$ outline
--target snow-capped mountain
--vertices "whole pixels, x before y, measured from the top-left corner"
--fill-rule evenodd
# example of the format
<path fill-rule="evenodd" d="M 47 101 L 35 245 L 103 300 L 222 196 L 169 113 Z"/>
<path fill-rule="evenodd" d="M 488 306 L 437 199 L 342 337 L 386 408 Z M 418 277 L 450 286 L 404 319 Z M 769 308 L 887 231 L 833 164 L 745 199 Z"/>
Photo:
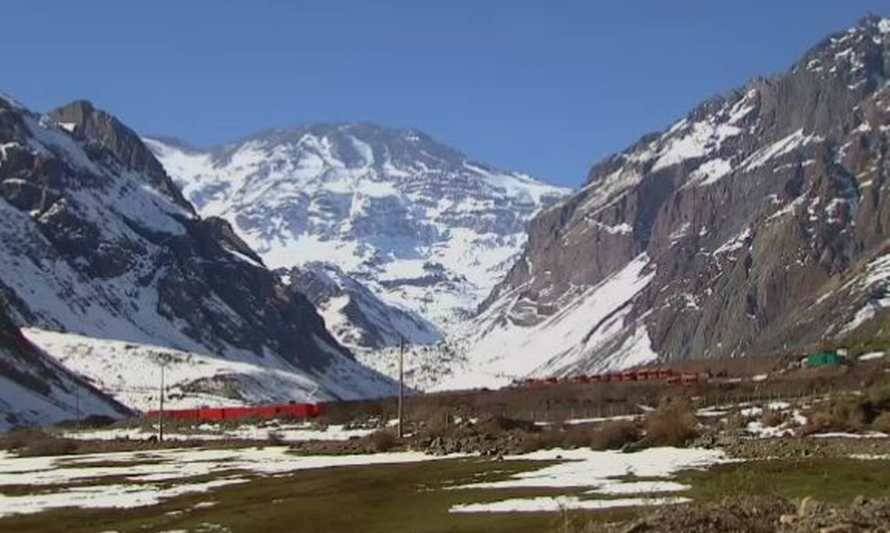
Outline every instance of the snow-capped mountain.
<path fill-rule="evenodd" d="M 11 316 L 30 341 L 44 349 L 59 363 L 123 401 L 140 386 L 146 397 L 155 394 L 160 364 L 168 365 L 168 382 L 181 402 L 241 402 L 366 397 L 392 393 L 394 383 L 363 366 L 329 334 L 312 304 L 302 295 L 285 287 L 223 219 L 200 217 L 133 131 L 87 102 L 76 102 L 45 115 L 34 114 L 9 98 L 0 98 L 0 242 L 0 294 L 9 304 Z"/>
<path fill-rule="evenodd" d="M 593 166 L 585 188 L 541 213 L 531 222 L 527 248 L 466 328 L 466 363 L 442 387 L 504 384 L 515 377 L 588 373 L 677 358 L 736 357 L 801 350 L 824 339 L 855 344 L 859 338 L 886 339 L 890 284 L 888 264 L 890 105 L 890 20 L 870 16 L 848 31 L 832 35 L 812 49 L 786 74 L 755 80 L 730 94 L 707 101 L 665 131 L 645 136 L 637 144 Z"/>
<path fill-rule="evenodd" d="M 351 345 L 396 346 L 400 335 L 416 342 L 433 343 L 474 309 L 503 275 L 526 240 L 525 225 L 534 213 L 567 194 L 567 190 L 545 184 L 521 174 L 496 170 L 473 160 L 417 131 L 389 129 L 369 124 L 341 124 L 268 131 L 219 148 L 199 150 L 168 138 L 146 138 L 146 142 L 202 215 L 224 217 L 271 268 L 289 268 L 319 261 L 335 265 L 340 272 L 334 278 L 364 285 L 367 290 L 339 292 L 325 312 L 340 342 Z M 373 295 L 382 301 L 371 305 L 378 310 L 389 306 L 382 331 L 370 326 L 376 320 L 348 324 L 350 313 L 330 316 L 334 310 L 359 307 Z"/>

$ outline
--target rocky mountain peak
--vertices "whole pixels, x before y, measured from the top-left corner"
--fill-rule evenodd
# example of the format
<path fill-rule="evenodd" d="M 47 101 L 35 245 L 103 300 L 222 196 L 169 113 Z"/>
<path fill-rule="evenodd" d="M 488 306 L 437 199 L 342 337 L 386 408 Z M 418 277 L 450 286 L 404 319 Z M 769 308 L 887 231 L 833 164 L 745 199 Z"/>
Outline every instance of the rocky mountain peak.
<path fill-rule="evenodd" d="M 792 67 L 792 72 L 804 71 L 821 78 L 833 78 L 841 80 L 847 84 L 850 90 L 873 91 L 885 83 L 890 72 L 890 20 L 873 15 L 864 18 L 855 26 L 845 31 L 832 34 L 805 53 L 802 59 Z"/>
<path fill-rule="evenodd" d="M 187 210 L 193 211 L 191 204 L 185 200 L 180 191 L 167 175 L 162 166 L 142 142 L 138 135 L 112 115 L 96 108 L 88 100 L 77 100 L 48 113 L 48 117 L 55 121 L 75 139 L 94 147 L 104 149 L 127 169 L 144 175 L 149 178 L 151 185 L 173 200 L 177 204 Z"/>

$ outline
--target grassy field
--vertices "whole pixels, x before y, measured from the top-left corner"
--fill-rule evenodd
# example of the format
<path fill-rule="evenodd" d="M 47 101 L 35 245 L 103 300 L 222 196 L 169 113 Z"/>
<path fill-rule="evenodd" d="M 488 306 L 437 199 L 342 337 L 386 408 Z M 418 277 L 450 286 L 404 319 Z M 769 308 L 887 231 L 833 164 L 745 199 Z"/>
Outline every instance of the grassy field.
<path fill-rule="evenodd" d="M 548 463 L 519 461 L 496 462 L 478 459 L 461 459 L 398 465 L 307 470 L 284 476 L 263 478 L 203 494 L 175 498 L 157 506 L 125 510 L 88 510 L 66 509 L 0 520 L 0 530 L 17 532 L 178 531 L 352 532 L 356 531 L 379 532 L 405 531 L 424 532 L 578 531 L 592 524 L 632 519 L 641 510 L 623 509 L 596 512 L 484 514 L 449 514 L 451 506 L 463 503 L 480 503 L 508 498 L 582 493 L 577 491 L 537 489 L 509 490 L 470 489 L 446 490 L 450 486 L 504 479 L 516 473 L 540 468 Z M 890 497 L 890 462 L 846 459 L 809 459 L 756 461 L 723 465 L 706 471 L 686 471 L 675 479 L 693 487 L 683 494 L 697 501 L 716 501 L 744 494 L 773 494 L 796 500 L 808 495 L 824 501 L 849 501 L 859 495 Z"/>
<path fill-rule="evenodd" d="M 796 501 L 809 496 L 821 501 L 837 503 L 848 503 L 859 495 L 874 498 L 890 498 L 890 461 L 880 460 L 860 460 L 845 458 L 820 458 L 816 459 L 782 459 L 762 460 L 717 466 L 707 471 L 688 471 L 678 476 L 677 481 L 693 486 L 687 495 L 698 501 L 717 501 L 742 494 L 751 495 L 773 495 Z"/>
<path fill-rule="evenodd" d="M 0 519 L 0 531 L 33 532 L 157 531 L 178 530 L 201 531 L 328 532 L 377 532 L 410 531 L 414 532 L 547 531 L 558 527 L 567 517 L 550 513 L 482 514 L 449 514 L 448 509 L 455 504 L 485 502 L 511 497 L 565 494 L 565 490 L 442 490 L 449 486 L 475 482 L 500 480 L 520 471 L 540 468 L 547 463 L 514 461 L 496 463 L 477 459 L 465 459 L 379 467 L 350 467 L 302 471 L 291 475 L 259 479 L 240 485 L 220 489 L 211 493 L 179 497 L 154 507 L 123 510 L 57 510 L 35 515 Z M 629 510 L 597 515 L 601 518 L 626 516 Z M 217 502 L 213 507 L 201 507 L 207 502 Z M 567 518 L 575 522 L 578 516 L 574 514 Z"/>

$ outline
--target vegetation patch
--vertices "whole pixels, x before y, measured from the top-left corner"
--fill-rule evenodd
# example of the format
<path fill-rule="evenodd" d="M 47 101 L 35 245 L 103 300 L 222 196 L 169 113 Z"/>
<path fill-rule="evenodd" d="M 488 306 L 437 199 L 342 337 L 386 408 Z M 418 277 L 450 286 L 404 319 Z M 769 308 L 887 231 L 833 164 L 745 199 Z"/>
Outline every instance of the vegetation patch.
<path fill-rule="evenodd" d="M 670 398 L 662 401 L 658 408 L 647 416 L 645 420 L 645 444 L 649 446 L 684 446 L 698 436 L 698 421 L 688 401 L 682 398 Z"/>

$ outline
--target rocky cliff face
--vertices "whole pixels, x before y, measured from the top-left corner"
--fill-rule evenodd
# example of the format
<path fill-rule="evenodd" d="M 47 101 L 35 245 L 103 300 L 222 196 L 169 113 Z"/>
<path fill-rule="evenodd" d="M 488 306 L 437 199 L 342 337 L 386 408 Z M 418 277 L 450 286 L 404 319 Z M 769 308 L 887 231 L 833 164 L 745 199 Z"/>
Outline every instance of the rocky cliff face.
<path fill-rule="evenodd" d="M 642 137 L 638 143 L 594 166 L 584 188 L 565 201 L 540 213 L 530 225 L 528 243 L 519 260 L 484 302 L 468 332 L 468 369 L 451 384 L 500 383 L 523 374 L 565 374 L 621 368 L 655 360 L 755 355 L 776 352 L 825 339 L 843 338 L 866 330 L 883 333 L 888 277 L 888 141 L 890 126 L 890 20 L 870 17 L 848 31 L 832 35 L 812 49 L 785 75 L 755 80 L 730 94 L 707 101 L 666 131 Z"/>
<path fill-rule="evenodd" d="M 52 354 L 98 382 L 105 378 L 103 367 L 115 366 L 123 353 L 110 348 L 114 343 L 163 348 L 181 355 L 141 359 L 147 367 L 122 365 L 125 372 L 154 374 L 163 361 L 184 370 L 179 374 L 171 367 L 171 381 L 186 400 L 247 401 L 373 396 L 391 391 L 391 382 L 355 362 L 352 355 L 329 334 L 312 304 L 304 296 L 283 286 L 223 219 L 199 217 L 137 135 L 110 115 L 78 101 L 41 117 L 9 99 L 0 98 L 0 214 L 0 292 L 9 302 L 13 317 L 36 345 L 52 340 Z M 211 374 L 189 364 L 189 357 L 213 362 Z M 91 357 L 68 357 L 85 345 L 91 346 Z"/>
<path fill-rule="evenodd" d="M 201 151 L 169 138 L 146 141 L 201 214 L 226 218 L 271 268 L 289 268 L 319 261 L 335 265 L 351 279 L 363 285 L 389 306 L 403 310 L 389 321 L 407 324 L 403 337 L 414 337 L 412 321 L 402 322 L 406 312 L 416 314 L 445 331 L 469 313 L 499 280 L 525 241 L 525 225 L 534 213 L 565 195 L 569 191 L 546 185 L 521 174 L 497 170 L 477 162 L 417 131 L 390 129 L 368 124 L 338 124 L 268 131 L 227 146 Z M 390 332 L 364 330 L 363 337 L 376 337 L 391 347 L 398 337 Z"/>

